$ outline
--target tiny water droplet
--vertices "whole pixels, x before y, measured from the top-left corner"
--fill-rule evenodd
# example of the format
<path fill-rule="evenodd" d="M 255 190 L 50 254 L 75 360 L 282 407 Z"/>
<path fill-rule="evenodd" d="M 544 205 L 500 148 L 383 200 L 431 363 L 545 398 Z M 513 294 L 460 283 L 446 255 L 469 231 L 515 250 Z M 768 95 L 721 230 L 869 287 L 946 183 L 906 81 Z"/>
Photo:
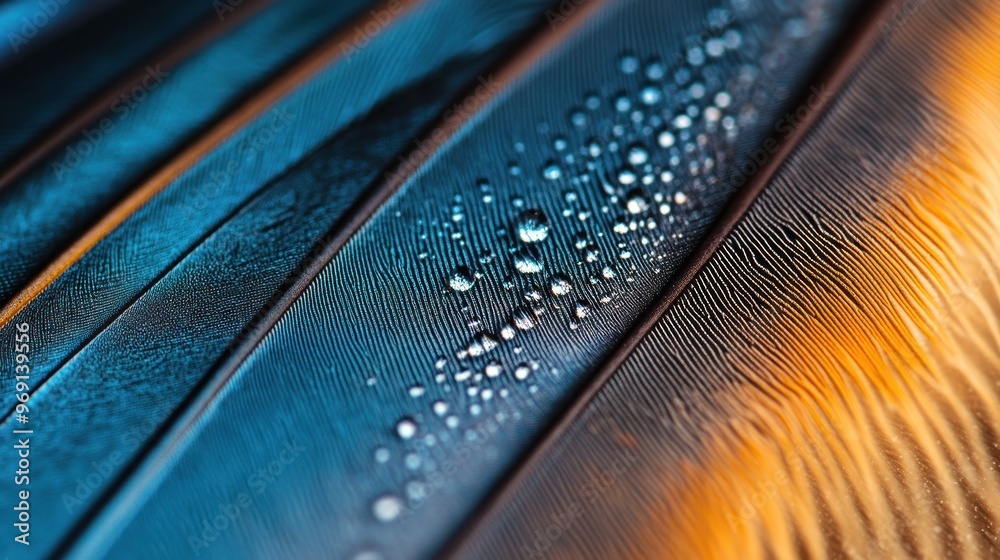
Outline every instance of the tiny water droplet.
<path fill-rule="evenodd" d="M 526 307 L 517 307 L 514 311 L 512 317 L 514 324 L 519 330 L 526 331 L 534 328 L 536 324 L 534 313 Z"/>
<path fill-rule="evenodd" d="M 372 511 L 376 519 L 381 522 L 386 523 L 396 520 L 403 512 L 405 507 L 402 500 L 394 495 L 388 494 L 378 498 L 373 502 Z"/>
<path fill-rule="evenodd" d="M 433 403 L 432 409 L 436 416 L 442 417 L 446 415 L 449 409 L 449 405 L 443 400 L 438 400 Z"/>
<path fill-rule="evenodd" d="M 632 74 L 639 70 L 640 66 L 640 61 L 636 56 L 630 53 L 624 53 L 619 60 L 619 67 L 622 72 L 626 74 Z"/>
<path fill-rule="evenodd" d="M 668 148 L 672 147 L 676 143 L 676 139 L 672 132 L 665 130 L 660 132 L 657 139 L 659 145 L 664 148 Z"/>
<path fill-rule="evenodd" d="M 387 462 L 390 458 L 390 453 L 388 449 L 384 447 L 377 447 L 374 452 L 374 458 L 377 463 L 383 464 Z"/>
<path fill-rule="evenodd" d="M 618 173 L 618 180 L 621 185 L 628 186 L 634 184 L 638 179 L 638 177 L 634 171 L 628 169 L 624 169 Z"/>
<path fill-rule="evenodd" d="M 475 336 L 468 348 L 468 352 L 470 356 L 475 357 L 481 356 L 494 350 L 499 345 L 499 341 L 491 334 L 487 332 L 482 332 Z"/>
<path fill-rule="evenodd" d="M 492 361 L 484 368 L 484 372 L 488 378 L 493 378 L 498 377 L 502 372 L 502 367 L 497 361 Z"/>
<path fill-rule="evenodd" d="M 544 265 L 535 252 L 528 247 L 521 247 L 514 253 L 514 265 L 518 272 L 522 274 L 535 274 L 540 272 L 544 269 Z"/>
<path fill-rule="evenodd" d="M 417 433 L 417 425 L 411 418 L 403 418 L 397 422 L 396 427 L 397 436 L 404 440 L 409 440 Z"/>
<path fill-rule="evenodd" d="M 629 148 L 628 159 L 629 163 L 635 166 L 640 166 L 646 164 L 649 159 L 649 153 L 646 148 L 640 145 L 634 145 Z"/>
<path fill-rule="evenodd" d="M 648 106 L 654 106 L 662 100 L 663 94 L 659 87 L 653 85 L 649 85 L 640 90 L 640 98 L 643 103 Z"/>
<path fill-rule="evenodd" d="M 558 180 L 562 178 L 562 170 L 558 164 L 554 161 L 549 161 L 542 170 L 542 174 L 545 179 L 552 181 Z"/>
<path fill-rule="evenodd" d="M 637 189 L 629 192 L 626 196 L 626 209 L 632 214 L 641 214 L 647 212 L 650 206 L 648 201 L 642 191 Z"/>
<path fill-rule="evenodd" d="M 553 294 L 557 296 L 561 296 L 569 294 L 573 288 L 571 281 L 565 276 L 561 274 L 555 274 L 550 280 L 550 287 Z"/>
<path fill-rule="evenodd" d="M 591 307 L 589 303 L 585 300 L 577 300 L 575 307 L 575 314 L 577 318 L 582 319 L 586 318 L 591 313 Z"/>
<path fill-rule="evenodd" d="M 426 391 L 423 385 L 418 384 L 409 388 L 408 392 L 411 397 L 416 398 L 424 395 Z"/>

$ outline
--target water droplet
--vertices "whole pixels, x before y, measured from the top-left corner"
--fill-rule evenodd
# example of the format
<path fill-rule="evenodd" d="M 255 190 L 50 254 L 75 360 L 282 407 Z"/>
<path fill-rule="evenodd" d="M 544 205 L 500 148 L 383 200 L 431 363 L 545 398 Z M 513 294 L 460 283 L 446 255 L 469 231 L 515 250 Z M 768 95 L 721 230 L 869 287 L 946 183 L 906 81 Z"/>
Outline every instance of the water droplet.
<path fill-rule="evenodd" d="M 474 285 L 475 281 L 475 277 L 468 267 L 464 266 L 458 266 L 452 271 L 447 279 L 448 284 L 455 292 L 464 292 L 470 290 Z"/>
<path fill-rule="evenodd" d="M 716 94 L 714 101 L 715 105 L 720 108 L 724 109 L 729 107 L 732 101 L 732 96 L 727 92 L 723 91 Z"/>
<path fill-rule="evenodd" d="M 615 109 L 621 113 L 625 113 L 631 110 L 632 106 L 631 100 L 625 95 L 621 95 L 615 99 Z"/>
<path fill-rule="evenodd" d="M 618 176 L 618 180 L 621 185 L 628 186 L 634 184 L 638 180 L 638 176 L 633 170 L 626 169 L 619 172 Z"/>
<path fill-rule="evenodd" d="M 682 205 L 688 202 L 688 197 L 683 191 L 679 191 L 674 194 L 674 202 L 679 205 Z"/>
<path fill-rule="evenodd" d="M 535 274 L 540 272 L 544 269 L 544 265 L 537 255 L 535 251 L 529 250 L 532 248 L 526 247 L 521 247 L 514 253 L 514 265 L 518 272 L 522 274 Z"/>
<path fill-rule="evenodd" d="M 519 330 L 526 331 L 534 328 L 536 324 L 534 313 L 526 307 L 516 307 L 513 313 L 512 317 L 514 324 Z"/>
<path fill-rule="evenodd" d="M 468 354 L 473 357 L 481 356 L 494 350 L 499 345 L 499 341 L 491 334 L 487 332 L 482 332 L 475 336 L 468 348 Z"/>
<path fill-rule="evenodd" d="M 626 209 L 632 214 L 641 214 L 647 212 L 650 206 L 648 201 L 642 191 L 636 189 L 628 192 L 626 196 Z"/>
<path fill-rule="evenodd" d="M 436 416 L 442 417 L 446 415 L 449 409 L 449 405 L 443 400 L 438 400 L 433 403 L 432 409 Z"/>
<path fill-rule="evenodd" d="M 659 87 L 653 85 L 649 85 L 640 90 L 640 98 L 643 103 L 648 106 L 652 106 L 655 105 L 661 101 L 663 96 L 662 92 Z"/>
<path fill-rule="evenodd" d="M 630 53 L 624 53 L 619 60 L 619 69 L 625 74 L 632 74 L 639 70 L 640 66 L 640 61 L 636 56 Z"/>
<path fill-rule="evenodd" d="M 484 372 L 488 378 L 493 378 L 498 377 L 502 372 L 502 367 L 497 361 L 492 361 L 484 368 Z"/>
<path fill-rule="evenodd" d="M 542 170 L 542 174 L 545 179 L 549 180 L 554 181 L 558 180 L 562 178 L 562 170 L 558 164 L 553 161 L 549 161 Z"/>
<path fill-rule="evenodd" d="M 530 376 L 531 370 L 527 364 L 522 363 L 517 366 L 514 371 L 514 375 L 516 379 L 521 380 L 525 380 Z"/>
<path fill-rule="evenodd" d="M 585 300 L 577 300 L 575 307 L 575 314 L 577 318 L 582 319 L 586 318 L 591 313 L 591 307 L 589 303 Z"/>
<path fill-rule="evenodd" d="M 646 73 L 647 78 L 653 81 L 659 81 L 664 78 L 666 69 L 663 63 L 659 59 L 654 59 L 647 64 Z"/>
<path fill-rule="evenodd" d="M 628 161 L 633 165 L 638 166 L 643 165 L 649 161 L 649 154 L 645 147 L 638 145 L 634 145 L 629 148 L 628 157 Z"/>
<path fill-rule="evenodd" d="M 408 453 L 404 458 L 404 463 L 407 468 L 411 470 L 418 470 L 422 462 L 421 458 L 418 454 L 414 453 Z"/>
<path fill-rule="evenodd" d="M 454 374 L 454 378 L 456 382 L 462 382 L 466 381 L 472 377 L 472 372 L 467 369 L 466 370 L 462 370 Z"/>
<path fill-rule="evenodd" d="M 523 242 L 528 243 L 538 243 L 545 240 L 549 234 L 549 229 L 548 218 L 542 211 L 535 209 L 530 209 L 523 212 L 517 217 L 515 225 L 515 230 L 519 239 Z"/>
<path fill-rule="evenodd" d="M 387 462 L 390 458 L 390 453 L 388 449 L 384 447 L 377 447 L 374 452 L 374 458 L 377 463 L 383 464 Z"/>
<path fill-rule="evenodd" d="M 423 385 L 418 384 L 409 388 L 408 392 L 411 397 L 416 398 L 420 397 L 424 395 L 426 391 Z"/>
<path fill-rule="evenodd" d="M 565 276 L 561 274 L 557 274 L 552 276 L 550 283 L 551 292 L 557 296 L 561 296 L 569 294 L 573 288 L 571 281 Z"/>
<path fill-rule="evenodd" d="M 663 130 L 658 136 L 658 143 L 661 147 L 666 148 L 670 148 L 675 144 L 676 140 L 674 135 L 668 130 Z"/>
<path fill-rule="evenodd" d="M 417 433 L 417 425 L 411 418 L 403 418 L 397 422 L 396 427 L 397 436 L 404 440 L 409 440 Z"/>
<path fill-rule="evenodd" d="M 372 511 L 376 519 L 381 522 L 386 523 L 396 520 L 403 512 L 405 507 L 403 501 L 395 495 L 388 494 L 378 498 L 373 502 Z"/>

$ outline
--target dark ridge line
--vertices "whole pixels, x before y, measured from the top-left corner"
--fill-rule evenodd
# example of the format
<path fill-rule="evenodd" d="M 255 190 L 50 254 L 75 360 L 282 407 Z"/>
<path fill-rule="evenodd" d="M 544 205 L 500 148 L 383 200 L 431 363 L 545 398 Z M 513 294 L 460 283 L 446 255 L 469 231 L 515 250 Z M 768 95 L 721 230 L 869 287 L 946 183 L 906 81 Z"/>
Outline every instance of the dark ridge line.
<path fill-rule="evenodd" d="M 5 167 L 0 172 L 0 192 L 14 183 L 80 134 L 81 130 L 95 123 L 109 111 L 109 107 L 116 98 L 140 84 L 147 73 L 146 67 L 156 65 L 172 69 L 213 41 L 259 12 L 274 0 L 246 0 L 228 17 L 221 20 L 213 13 L 171 39 L 97 93 L 70 110 L 72 114 L 46 130 L 41 136 L 31 141 L 27 147 L 16 152 Z"/>
<path fill-rule="evenodd" d="M 471 546 L 480 530 L 511 498 L 582 415 L 614 374 L 698 276 L 784 164 L 814 128 L 841 92 L 864 57 L 882 38 L 879 23 L 891 14 L 894 6 L 907 0 L 874 0 L 863 4 L 849 20 L 838 41 L 826 49 L 824 62 L 805 84 L 793 107 L 804 105 L 809 97 L 808 85 L 823 84 L 834 94 L 820 98 L 818 106 L 794 128 L 792 135 L 780 142 L 779 148 L 730 200 L 709 231 L 667 286 L 660 293 L 655 304 L 634 322 L 630 331 L 609 353 L 587 381 L 567 401 L 555 414 L 550 428 L 533 442 L 517 462 L 439 553 L 437 558 L 457 558 Z"/>
<path fill-rule="evenodd" d="M 492 101 L 496 99 L 531 68 L 543 55 L 562 42 L 591 14 L 611 0 L 582 0 L 588 2 L 555 29 L 540 16 L 540 22 L 507 45 L 516 45 L 512 53 L 502 57 L 494 72 L 487 72 L 485 76 L 497 75 L 498 88 L 480 99 L 473 94 L 480 85 L 478 81 L 463 90 L 445 106 L 474 100 L 474 108 L 457 119 L 441 117 L 424 128 L 414 139 L 425 140 L 423 146 L 402 151 L 380 174 L 383 179 L 376 180 L 317 243 L 283 283 L 264 307 L 267 311 L 251 320 L 246 329 L 235 337 L 239 344 L 230 346 L 228 354 L 223 355 L 154 433 L 99 498 L 71 528 L 49 557 L 55 559 L 78 553 L 77 546 L 93 524 L 114 526 L 115 512 L 105 513 L 111 501 L 131 484 L 138 489 L 140 479 L 152 475 L 214 402 L 241 366 L 287 311 L 342 248 L 394 194 L 430 160 Z M 341 26 L 334 36 L 369 18 L 363 15 Z M 444 130 L 442 141 L 432 141 L 433 133 Z M 393 0 L 382 0 L 374 9 L 386 6 Z M 427 0 L 409 0 L 415 5 Z"/>

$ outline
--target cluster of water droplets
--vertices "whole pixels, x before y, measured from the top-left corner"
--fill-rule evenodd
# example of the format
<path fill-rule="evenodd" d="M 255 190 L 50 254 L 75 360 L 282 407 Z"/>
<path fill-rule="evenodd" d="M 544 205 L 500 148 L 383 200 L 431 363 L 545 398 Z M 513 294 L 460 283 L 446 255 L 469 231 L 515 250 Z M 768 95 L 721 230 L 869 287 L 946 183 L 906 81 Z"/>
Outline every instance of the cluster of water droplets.
<path fill-rule="evenodd" d="M 505 223 L 492 225 L 502 249 L 482 252 L 479 257 L 442 272 L 442 294 L 461 302 L 470 337 L 431 363 L 433 384 L 414 384 L 405 389 L 414 402 L 413 414 L 398 419 L 390 432 L 395 440 L 374 448 L 374 460 L 378 465 L 398 460 L 413 476 L 399 493 L 375 496 L 370 504 L 373 518 L 381 522 L 394 522 L 434 492 L 428 478 L 437 468 L 435 448 L 447 443 L 480 439 L 521 415 L 515 408 L 501 405 L 516 392 L 537 393 L 539 375 L 559 376 L 558 368 L 543 365 L 544 357 L 534 356 L 517 340 L 544 324 L 552 331 L 580 329 L 604 305 L 617 305 L 641 275 L 661 275 L 694 214 L 704 205 L 702 196 L 721 180 L 718 170 L 728 164 L 740 131 L 756 122 L 755 97 L 767 88 L 759 79 L 762 69 L 747 61 L 736 65 L 725 57 L 744 46 L 744 35 L 729 19 L 711 37 L 691 36 L 679 56 L 643 56 L 627 50 L 615 61 L 623 89 L 586 92 L 563 123 L 539 123 L 537 133 L 552 148 L 540 158 L 522 142 L 514 142 L 501 182 L 523 188 L 522 195 L 500 196 L 486 177 L 477 180 L 477 197 L 454 195 L 446 215 L 419 221 L 420 261 L 433 260 L 431 246 L 452 243 L 465 255 L 471 243 L 464 228 L 472 218 L 506 215 Z M 486 298 L 516 301 L 496 323 L 489 326 L 472 310 Z M 568 245 L 576 259 L 573 267 L 545 255 L 565 255 Z M 552 189 L 559 189 L 558 207 L 552 207 Z M 723 14 L 716 9 L 707 21 L 719 20 Z M 513 298 L 495 298 L 502 291 L 513 292 Z M 531 193 L 541 191 L 543 203 L 533 200 Z"/>

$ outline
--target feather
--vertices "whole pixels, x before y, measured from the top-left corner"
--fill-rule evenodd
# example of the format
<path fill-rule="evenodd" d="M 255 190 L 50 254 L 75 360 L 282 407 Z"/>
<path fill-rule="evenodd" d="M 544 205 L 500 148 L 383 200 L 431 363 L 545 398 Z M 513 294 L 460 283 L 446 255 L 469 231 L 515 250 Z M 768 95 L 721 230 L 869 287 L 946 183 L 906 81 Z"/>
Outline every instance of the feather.
<path fill-rule="evenodd" d="M 854 77 L 702 271 L 609 378 L 470 535 L 459 557 L 688 558 L 913 557 L 995 558 L 999 552 L 997 524 L 1000 482 L 996 469 L 1000 409 L 1000 344 L 996 321 L 1000 294 L 992 248 L 1000 231 L 997 215 L 1000 169 L 988 154 L 1000 137 L 1000 48 L 995 31 L 1000 15 L 992 3 L 928 2 L 902 20 L 899 11 L 880 21 L 880 41 L 856 69 Z"/>
<path fill-rule="evenodd" d="M 253 324 L 246 338 L 126 480 L 72 550 L 77 553 L 176 557 L 191 553 L 242 556 L 347 556 L 377 550 L 389 556 L 422 557 L 442 546 L 544 424 L 554 407 L 566 397 L 657 293 L 725 203 L 725 193 L 702 188 L 689 176 L 662 184 L 641 198 L 630 188 L 602 186 L 625 182 L 626 152 L 594 157 L 594 170 L 565 164 L 554 172 L 547 159 L 561 157 L 556 135 L 565 135 L 577 154 L 601 124 L 613 124 L 619 90 L 660 112 L 684 110 L 642 89 L 648 79 L 662 80 L 654 64 L 649 77 L 635 74 L 630 56 L 621 57 L 620 33 L 628 28 L 653 45 L 635 56 L 665 58 L 721 13 L 699 2 L 670 7 L 641 1 L 625 7 L 597 4 L 554 29 L 546 29 L 493 74 L 499 89 L 479 100 L 473 85 L 467 114 L 444 114 L 438 128 L 446 133 L 425 150 L 423 141 L 373 190 L 358 230 L 335 236 L 279 305 Z M 748 14 L 731 36 L 730 54 L 707 71 L 711 97 L 726 86 L 733 110 L 764 94 L 775 102 L 760 109 L 777 116 L 790 89 L 798 89 L 811 66 L 776 63 L 796 51 L 820 52 L 847 10 L 817 5 L 805 29 L 790 29 L 799 10 L 770 6 Z M 252 496 L 253 506 L 244 521 L 212 539 L 201 533 L 219 503 L 226 507 L 243 492 Z M 649 216 L 655 202 L 659 260 L 645 253 L 641 232 L 614 233 L 615 220 Z M 707 150 L 721 161 L 736 157 L 740 142 L 757 133 L 752 119 L 743 134 L 727 133 L 720 117 Z M 740 77 L 749 62 L 770 54 L 773 62 L 740 87 Z M 578 131 L 572 121 L 574 105 L 596 122 Z M 594 247 L 573 248 L 578 226 L 589 233 Z M 587 91 L 604 85 L 597 109 L 586 109 Z M 575 212 L 562 214 L 569 189 L 579 189 Z M 673 214 L 660 213 L 656 192 L 669 193 Z M 604 59 L 601 71 L 571 61 Z M 615 215 L 600 215 L 600 207 L 618 200 Z M 655 21 L 687 21 L 687 25 L 663 29 Z M 578 212 L 597 213 L 594 224 L 581 223 Z M 650 141 L 637 126 L 632 141 Z M 587 263 L 586 250 L 605 256 Z M 550 133 L 539 132 L 538 121 L 550 123 Z M 720 181 L 708 168 L 702 181 Z M 667 163 L 669 151 L 663 150 L 656 165 Z M 205 455 L 203 449 L 225 449 L 225 453 Z M 470 450 L 469 437 L 485 438 Z M 404 516 L 402 499 L 413 500 Z M 585 174 L 593 183 L 573 182 Z"/>
<path fill-rule="evenodd" d="M 902 7 L 845 0 L 510 1 L 443 0 L 327 3 L 295 0 L 275 3 L 184 3 L 176 11 L 108 4 L 119 17 L 56 32 L 1 74 L 30 84 L 0 105 L 12 108 L 38 94 L 39 110 L 9 113 L 13 128 L 0 144 L 0 215 L 12 235 L 0 239 L 0 364 L 20 362 L 24 325 L 31 331 L 30 422 L 41 457 L 31 479 L 32 557 L 603 558 L 614 557 L 995 556 L 997 384 L 997 287 L 989 250 L 995 243 L 997 169 L 986 153 L 998 134 L 997 11 L 981 0 L 956 6 L 937 0 Z M 170 75 L 74 165 L 65 165 L 78 128 L 115 113 L 106 100 L 141 80 L 145 56 L 168 59 Z M 75 43 L 109 55 L 97 72 L 61 75 L 73 87 L 54 92 L 37 68 L 74 67 L 60 52 Z M 25 428 L 16 393 L 4 392 L 2 430 Z M 0 495 L 16 495 L 21 482 L 3 477 Z M 23 556 L 24 547 L 7 539 L 0 550 Z M 0 379 L 14 386 L 16 369 L 0 369 Z M 150 35 L 141 30 L 162 17 L 166 23 Z"/>

